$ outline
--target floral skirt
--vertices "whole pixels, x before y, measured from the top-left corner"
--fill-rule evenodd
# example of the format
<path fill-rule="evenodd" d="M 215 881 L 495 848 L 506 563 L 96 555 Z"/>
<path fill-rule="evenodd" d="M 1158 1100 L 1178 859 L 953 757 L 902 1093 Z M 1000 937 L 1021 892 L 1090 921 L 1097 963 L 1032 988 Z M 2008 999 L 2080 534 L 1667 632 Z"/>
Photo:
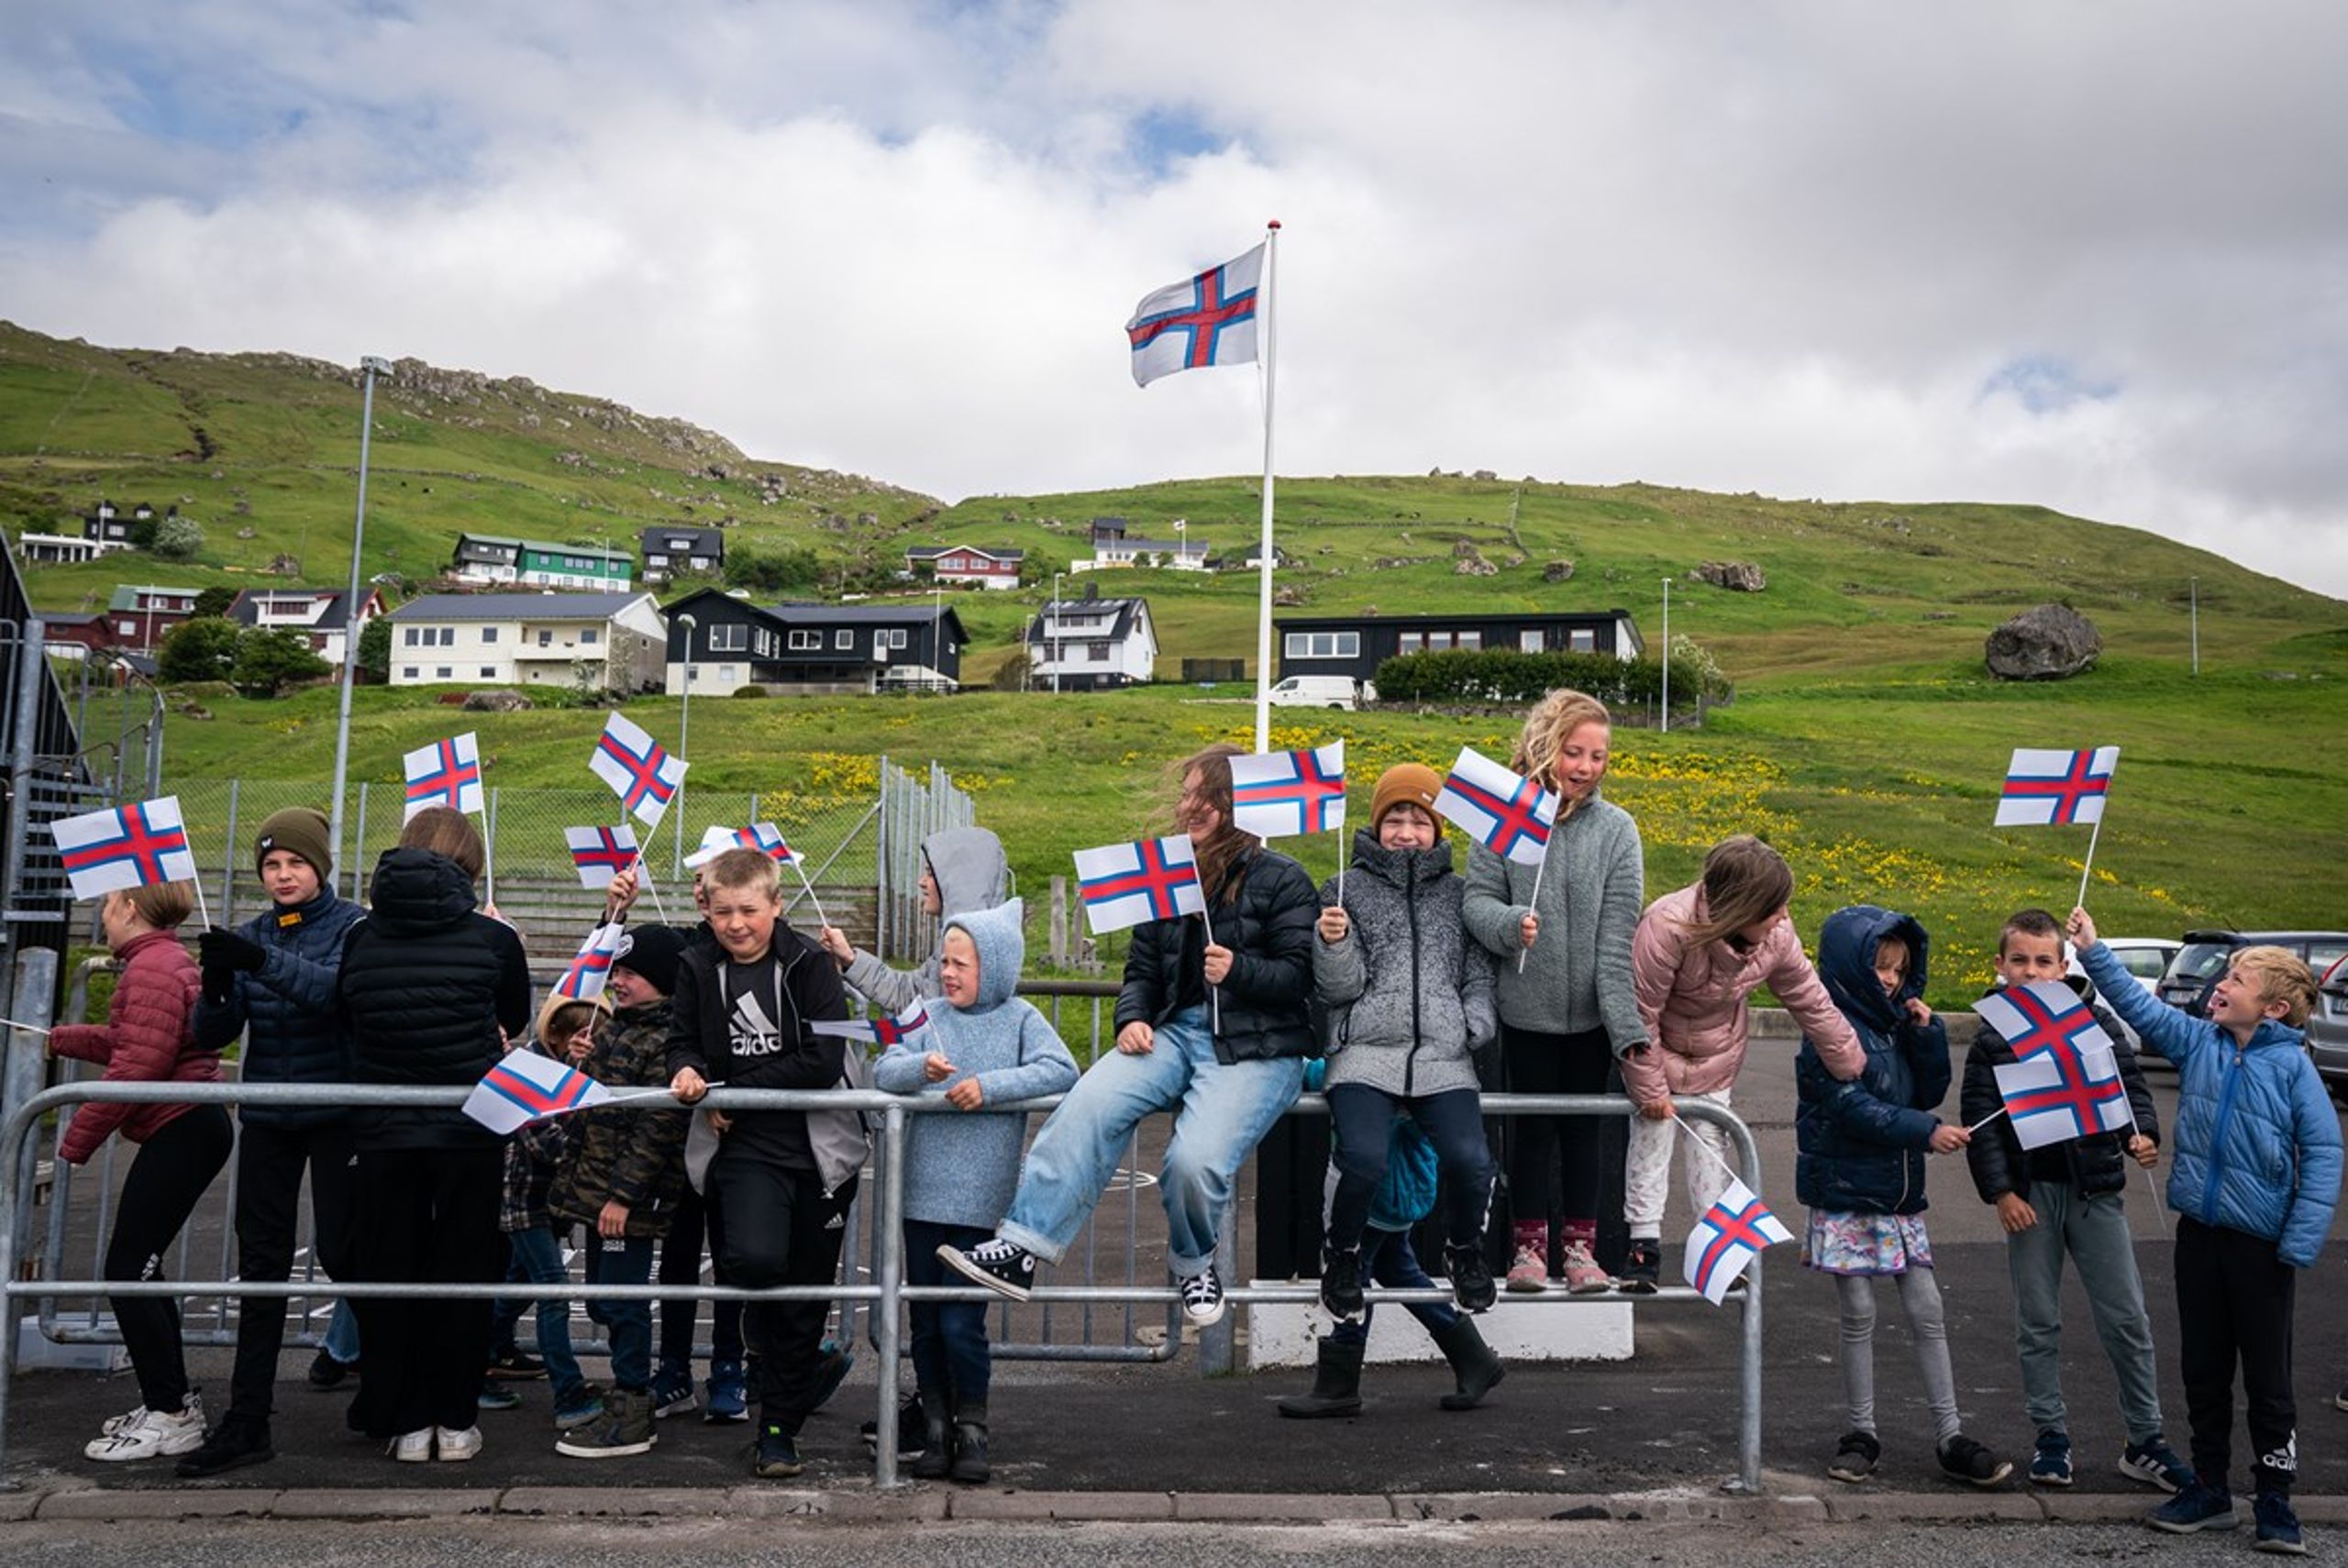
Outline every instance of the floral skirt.
<path fill-rule="evenodd" d="M 1815 1270 L 1844 1275 L 1898 1275 L 1912 1267 L 1932 1268 L 1933 1264 L 1923 1217 L 1811 1209 L 1804 1242 L 1803 1264 Z"/>

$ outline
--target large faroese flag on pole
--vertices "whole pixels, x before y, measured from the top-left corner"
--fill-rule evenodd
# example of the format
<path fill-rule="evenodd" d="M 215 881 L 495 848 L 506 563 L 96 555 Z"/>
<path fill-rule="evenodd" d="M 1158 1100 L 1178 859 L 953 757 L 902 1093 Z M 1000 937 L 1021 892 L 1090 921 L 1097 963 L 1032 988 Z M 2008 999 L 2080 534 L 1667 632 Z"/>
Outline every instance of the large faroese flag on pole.
<path fill-rule="evenodd" d="M 1265 249 L 1260 244 L 1237 259 L 1146 296 L 1126 326 L 1132 354 L 1132 371 L 1137 386 L 1186 369 L 1254 362 L 1257 359 L 1257 303 Z"/>

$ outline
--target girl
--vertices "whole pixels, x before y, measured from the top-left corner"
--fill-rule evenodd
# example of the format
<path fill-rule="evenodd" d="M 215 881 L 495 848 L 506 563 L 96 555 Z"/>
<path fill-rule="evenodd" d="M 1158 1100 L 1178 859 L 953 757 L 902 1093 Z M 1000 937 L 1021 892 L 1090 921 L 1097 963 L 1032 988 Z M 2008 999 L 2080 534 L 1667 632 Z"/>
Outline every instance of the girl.
<path fill-rule="evenodd" d="M 1707 856 L 1700 881 L 1658 899 L 1639 921 L 1633 943 L 1633 968 L 1640 1015 L 1650 1043 L 1634 1049 L 1623 1061 L 1623 1087 L 1641 1114 L 1631 1125 L 1625 1167 L 1625 1216 L 1631 1242 L 1620 1286 L 1627 1294 L 1650 1294 L 1659 1286 L 1660 1240 L 1674 1130 L 1673 1096 L 1699 1097 L 1725 1109 L 1746 1047 L 1751 992 L 1765 983 L 1804 1028 L 1833 1077 L 1856 1077 L 1865 1061 L 1860 1046 L 1804 954 L 1787 911 L 1794 882 L 1788 865 L 1775 850 L 1748 835 L 1735 835 L 1716 845 Z M 1714 1124 L 1691 1121 L 1678 1130 L 1711 1147 L 1717 1160 L 1693 1145 L 1685 1150 L 1685 1174 L 1692 1212 L 1703 1213 L 1725 1187 L 1726 1135 Z"/>
<path fill-rule="evenodd" d="M 1211 941 L 1201 920 L 1178 916 L 1135 928 L 1115 1012 L 1115 1048 L 1084 1076 L 1037 1134 L 1004 1221 L 992 1238 L 971 1249 L 940 1248 L 940 1259 L 972 1280 L 1018 1300 L 1028 1297 L 1036 1257 L 1058 1263 L 1084 1223 L 1142 1115 L 1172 1108 L 1178 1114 L 1162 1174 L 1161 1195 L 1169 1223 L 1168 1253 L 1186 1318 L 1201 1329 L 1222 1320 L 1227 1306 L 1213 1257 L 1244 1159 L 1295 1100 L 1315 1040 L 1307 1008 L 1317 899 L 1303 868 L 1233 825 L 1229 759 L 1239 748 L 1219 743 L 1184 764 L 1175 822 L 1189 836 L 1213 925 Z"/>
<path fill-rule="evenodd" d="M 1822 932 L 1819 966 L 1826 988 L 1865 1051 L 1865 1067 L 1855 1082 L 1838 1082 L 1824 1067 L 1816 1043 L 1806 1037 L 1798 1060 L 1798 1197 L 1811 1209 L 1804 1247 L 1804 1265 L 1835 1275 L 1842 1318 L 1838 1353 L 1851 1428 L 1828 1467 L 1830 1477 L 1855 1484 L 1868 1478 L 1881 1455 L 1875 1418 L 1872 1346 L 1875 1277 L 1897 1277 L 1935 1425 L 1938 1463 L 1950 1478 L 1986 1487 L 2003 1480 L 2012 1467 L 1961 1431 L 1943 1309 L 1923 1220 L 1926 1153 L 1951 1153 L 1969 1142 L 1967 1132 L 1933 1116 L 1952 1080 L 1944 1027 L 1921 1000 L 1927 976 L 1927 935 L 1913 918 L 1872 906 L 1853 906 L 1830 915 Z"/>
<path fill-rule="evenodd" d="M 199 969 L 180 944 L 176 931 L 194 909 L 189 887 L 168 882 L 107 893 L 99 914 L 105 944 L 122 966 L 105 1025 L 61 1024 L 49 1036 L 51 1054 L 103 1065 L 102 1081 L 217 1081 L 219 1053 L 196 1047 L 191 1023 L 201 984 Z M 103 1266 L 105 1279 L 128 1281 L 161 1278 L 159 1262 L 227 1158 L 234 1140 L 228 1116 L 221 1105 L 90 1103 L 76 1108 L 60 1140 L 58 1158 L 83 1165 L 116 1130 L 139 1149 L 125 1179 Z M 110 1297 L 139 1387 L 142 1406 L 106 1422 L 83 1452 L 92 1460 L 116 1462 L 188 1453 L 203 1444 L 205 1430 L 199 1398 L 188 1384 L 176 1304 L 167 1296 Z"/>
<path fill-rule="evenodd" d="M 1547 694 L 1528 714 L 1511 765 L 1560 798 L 1542 867 L 1518 865 L 1479 845 L 1471 850 L 1461 916 L 1472 936 L 1500 958 L 1496 993 L 1505 1086 L 1512 1092 L 1535 1094 L 1604 1093 L 1612 1058 L 1646 1041 L 1631 977 L 1631 939 L 1645 900 L 1641 839 L 1631 816 L 1600 797 L 1608 761 L 1611 720 L 1602 702 L 1563 688 Z M 1605 1291 L 1611 1280 L 1595 1261 L 1601 1126 L 1596 1118 L 1521 1117 L 1512 1119 L 1508 1173 L 1516 1253 L 1506 1280 L 1511 1291 L 1540 1292 L 1549 1277 L 1550 1213 L 1562 1220 L 1560 1263 L 1567 1288 L 1578 1295 Z"/>

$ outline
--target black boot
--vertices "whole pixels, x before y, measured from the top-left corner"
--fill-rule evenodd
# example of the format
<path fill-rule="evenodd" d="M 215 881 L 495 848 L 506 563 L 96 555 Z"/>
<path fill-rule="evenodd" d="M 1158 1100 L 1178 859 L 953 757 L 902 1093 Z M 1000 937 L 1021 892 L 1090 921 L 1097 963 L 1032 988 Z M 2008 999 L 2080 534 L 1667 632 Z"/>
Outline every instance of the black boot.
<path fill-rule="evenodd" d="M 944 1399 L 925 1399 L 921 1402 L 923 1424 L 923 1452 L 911 1466 L 911 1474 L 917 1479 L 938 1479 L 947 1477 L 954 1459 L 952 1444 L 953 1433 Z"/>
<path fill-rule="evenodd" d="M 954 1482 L 973 1485 L 985 1483 L 991 1475 L 988 1450 L 988 1409 L 984 1405 L 963 1405 L 956 1413 L 954 1423 L 955 1452 L 948 1474 Z"/>
<path fill-rule="evenodd" d="M 1365 1347 L 1361 1342 L 1342 1343 L 1328 1338 L 1319 1340 L 1314 1386 L 1309 1394 L 1286 1397 L 1277 1402 L 1280 1416 L 1297 1419 L 1357 1416 L 1362 1408 L 1359 1387 Z"/>
<path fill-rule="evenodd" d="M 1456 1391 L 1441 1397 L 1441 1408 L 1455 1411 L 1474 1408 L 1486 1393 L 1501 1382 L 1506 1369 L 1495 1353 L 1485 1344 L 1472 1319 L 1463 1316 L 1433 1336 L 1455 1373 Z"/>

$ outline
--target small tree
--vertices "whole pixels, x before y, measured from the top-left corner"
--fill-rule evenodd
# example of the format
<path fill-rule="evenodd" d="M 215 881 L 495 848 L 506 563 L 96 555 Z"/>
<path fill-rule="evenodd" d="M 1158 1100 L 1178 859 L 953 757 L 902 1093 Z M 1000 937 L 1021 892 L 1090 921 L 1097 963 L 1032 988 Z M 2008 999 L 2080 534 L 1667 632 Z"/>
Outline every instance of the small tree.
<path fill-rule="evenodd" d="M 310 648 L 306 637 L 292 630 L 249 630 L 238 641 L 230 679 L 248 697 L 273 698 L 293 682 L 325 676 L 330 667 Z"/>
<path fill-rule="evenodd" d="M 387 617 L 378 616 L 364 622 L 360 634 L 358 651 L 358 673 L 361 679 L 375 682 L 388 682 L 393 646 L 393 629 Z"/>
<path fill-rule="evenodd" d="M 236 596 L 236 590 L 224 586 L 214 586 L 200 591 L 194 602 L 192 616 L 199 618 L 226 616 Z"/>
<path fill-rule="evenodd" d="M 188 620 L 166 635 L 157 652 L 158 677 L 167 683 L 227 679 L 237 661 L 242 632 L 234 623 L 215 616 Z"/>
<path fill-rule="evenodd" d="M 203 529 L 193 518 L 174 513 L 161 520 L 155 530 L 152 549 L 159 558 L 174 560 L 189 560 L 204 547 L 205 540 Z"/>

